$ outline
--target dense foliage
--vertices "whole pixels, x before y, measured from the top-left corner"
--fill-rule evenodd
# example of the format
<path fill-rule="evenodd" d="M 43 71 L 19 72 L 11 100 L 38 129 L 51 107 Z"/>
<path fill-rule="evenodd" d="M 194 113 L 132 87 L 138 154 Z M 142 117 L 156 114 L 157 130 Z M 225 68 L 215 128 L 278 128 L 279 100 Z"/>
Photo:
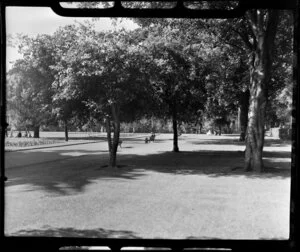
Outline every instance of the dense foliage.
<path fill-rule="evenodd" d="M 81 130 L 98 127 L 106 130 L 110 157 L 110 166 L 116 166 L 116 156 L 121 130 L 142 129 L 146 131 L 163 130 L 167 128 L 173 132 L 173 151 L 179 151 L 178 140 L 179 131 L 198 126 L 202 127 L 209 121 L 209 127 L 220 132 L 228 129 L 233 122 L 239 123 L 241 132 L 245 136 L 251 137 L 251 119 L 248 123 L 248 113 L 257 113 L 250 101 L 255 100 L 257 87 L 262 86 L 264 91 L 260 99 L 263 112 L 257 120 L 262 123 L 262 127 L 290 123 L 292 88 L 291 81 L 292 69 L 292 41 L 291 16 L 288 12 L 280 13 L 258 12 L 248 12 L 244 18 L 228 20 L 147 19 L 133 19 L 140 27 L 132 31 L 123 29 L 107 31 L 96 31 L 92 23 L 78 24 L 61 27 L 53 35 L 41 35 L 34 37 L 18 36 L 19 51 L 24 57 L 15 62 L 7 77 L 8 85 L 8 112 L 10 124 L 18 130 L 34 130 L 37 138 L 39 129 L 50 125 L 63 126 L 68 140 L 68 129 L 71 125 Z M 265 20 L 260 27 L 255 25 L 259 18 Z M 264 65 L 264 57 L 269 57 L 268 65 Z M 256 73 L 264 73 L 266 78 L 261 78 Z M 274 44 L 265 44 L 274 37 Z M 269 25 L 275 29 L 272 34 Z M 271 51 L 273 58 L 269 58 Z"/>

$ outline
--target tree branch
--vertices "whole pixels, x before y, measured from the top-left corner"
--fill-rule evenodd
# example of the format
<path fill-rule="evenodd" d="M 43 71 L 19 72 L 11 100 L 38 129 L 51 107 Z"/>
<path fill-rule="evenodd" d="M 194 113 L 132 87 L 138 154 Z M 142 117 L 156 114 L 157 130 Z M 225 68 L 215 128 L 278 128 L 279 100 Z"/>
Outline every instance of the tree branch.
<path fill-rule="evenodd" d="M 258 27 L 257 20 L 257 10 L 249 10 L 246 14 L 248 20 L 250 24 L 250 28 L 251 28 L 255 36 L 256 38 L 257 36 L 258 29 L 257 25 Z"/>
<path fill-rule="evenodd" d="M 264 32 L 264 14 L 263 10 L 257 10 L 257 26 L 259 27 L 260 31 Z"/>
<path fill-rule="evenodd" d="M 244 17 L 243 20 L 242 24 L 241 22 L 242 25 L 244 30 L 248 32 L 248 36 L 252 38 L 253 40 L 252 45 L 253 43 L 253 48 L 256 48 L 257 44 L 257 41 L 254 33 L 252 27 L 251 29 L 250 21 Z"/>
<path fill-rule="evenodd" d="M 227 37 L 223 39 L 224 38 L 220 37 L 220 40 L 224 43 L 232 47 L 234 47 L 238 49 L 239 49 L 239 50 L 244 52 L 245 50 L 243 47 L 236 44 L 232 43 L 231 42 L 227 40 Z"/>
<path fill-rule="evenodd" d="M 240 36 L 240 37 L 244 42 L 246 46 L 247 47 L 249 47 L 247 48 L 251 50 L 253 49 L 253 45 L 250 41 L 247 33 L 246 32 L 244 33 L 241 32 L 236 29 L 232 28 L 232 30 Z"/>

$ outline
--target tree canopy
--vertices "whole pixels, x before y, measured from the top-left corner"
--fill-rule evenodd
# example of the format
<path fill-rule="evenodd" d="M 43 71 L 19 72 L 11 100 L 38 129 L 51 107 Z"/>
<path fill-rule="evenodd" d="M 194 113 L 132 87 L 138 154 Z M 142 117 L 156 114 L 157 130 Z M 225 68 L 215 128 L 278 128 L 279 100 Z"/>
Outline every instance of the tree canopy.
<path fill-rule="evenodd" d="M 33 38 L 22 35 L 19 39 L 19 49 L 24 58 L 16 61 L 8 74 L 8 107 L 13 123 L 20 128 L 35 128 L 37 138 L 39 127 L 57 121 L 64 125 L 67 139 L 68 125 L 86 126 L 91 122 L 105 125 L 110 155 L 110 166 L 116 166 L 116 156 L 120 135 L 120 123 L 133 123 L 143 118 L 171 119 L 173 126 L 173 151 L 179 151 L 178 140 L 178 129 L 181 123 L 196 123 L 205 120 L 210 120 L 221 129 L 222 125 L 227 124 L 240 113 L 241 131 L 246 137 L 246 169 L 262 169 L 262 151 L 264 143 L 264 128 L 266 124 L 286 123 L 291 109 L 292 42 L 291 13 L 265 10 L 250 10 L 245 17 L 227 20 L 181 19 L 133 19 L 140 27 L 131 31 L 124 29 L 105 31 L 96 31 L 92 23 L 77 24 L 61 27 L 53 35 L 40 35 Z"/>

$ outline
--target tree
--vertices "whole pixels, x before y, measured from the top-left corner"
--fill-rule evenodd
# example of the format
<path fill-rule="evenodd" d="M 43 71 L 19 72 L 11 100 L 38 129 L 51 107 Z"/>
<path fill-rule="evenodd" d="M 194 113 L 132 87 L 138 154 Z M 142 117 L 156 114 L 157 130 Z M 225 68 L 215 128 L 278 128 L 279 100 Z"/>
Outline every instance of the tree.
<path fill-rule="evenodd" d="M 293 55 L 293 17 L 291 12 L 285 11 L 286 12 L 281 12 L 275 44 L 273 56 L 272 75 L 269 82 L 268 97 L 268 104 L 266 116 L 266 123 L 270 128 L 270 126 L 275 127 L 281 124 L 291 124 L 291 114 L 292 92 L 292 77 Z"/>
<path fill-rule="evenodd" d="M 250 102 L 248 124 L 246 140 L 245 163 L 245 170 L 262 171 L 264 167 L 262 158 L 264 142 L 265 126 L 265 117 L 267 101 L 267 97 L 268 83 L 271 77 L 272 61 L 272 57 L 276 33 L 279 20 L 279 14 L 277 10 L 250 10 L 247 14 L 253 36 L 253 40 L 252 43 L 248 40 L 251 53 L 249 58 L 250 76 Z"/>
<path fill-rule="evenodd" d="M 244 17 L 228 20 L 189 20 L 188 25 L 184 25 L 184 22 L 179 22 L 168 19 L 161 20 L 157 19 L 136 19 L 140 24 L 146 26 L 150 26 L 153 24 L 162 24 L 166 26 L 171 22 L 173 28 L 184 27 L 188 37 L 190 31 L 194 30 L 194 33 L 202 32 L 204 28 L 208 28 L 208 32 L 212 35 L 211 39 L 236 49 L 240 54 L 248 57 L 248 62 L 249 82 L 248 87 L 250 95 L 246 140 L 245 165 L 246 170 L 262 171 L 263 167 L 262 154 L 264 142 L 264 131 L 268 93 L 270 89 L 270 85 L 272 66 L 274 60 L 273 56 L 276 40 L 281 40 L 285 37 L 283 32 L 277 33 L 278 28 L 285 27 L 281 24 L 286 24 L 285 20 L 278 10 L 249 10 Z M 207 3 L 213 5 L 216 3 Z"/>
<path fill-rule="evenodd" d="M 52 94 L 51 85 L 53 78 L 49 65 L 53 64 L 53 59 L 51 56 L 50 37 L 46 35 L 42 35 L 35 38 L 31 38 L 24 36 L 20 38 L 19 50 L 23 55 L 23 59 L 16 61 L 8 74 L 9 80 L 8 105 L 12 113 L 8 116 L 15 118 L 16 126 L 18 128 L 33 129 L 35 138 L 39 138 L 39 129 L 42 124 L 46 124 L 51 116 L 51 98 Z"/>
<path fill-rule="evenodd" d="M 245 169 L 249 171 L 263 171 L 263 160 L 262 158 L 264 142 L 264 136 L 267 102 L 269 95 L 268 93 L 271 87 L 270 82 L 272 74 L 272 69 L 274 50 L 276 43 L 276 39 L 283 39 L 278 36 L 277 30 L 280 26 L 283 19 L 278 10 L 249 10 L 243 18 L 226 21 L 220 21 L 214 24 L 215 31 L 218 32 L 221 41 L 231 46 L 247 53 L 248 57 L 249 77 L 250 75 L 249 88 L 250 96 L 246 140 L 245 163 Z"/>
<path fill-rule="evenodd" d="M 213 43 L 217 45 L 215 52 L 205 61 L 208 74 L 206 77 L 206 92 L 207 100 L 205 106 L 205 118 L 210 119 L 214 126 L 218 128 L 220 133 L 223 126 L 229 126 L 231 120 L 236 116 L 237 108 L 242 107 L 243 103 L 242 94 L 247 92 L 247 82 L 248 78 L 247 71 L 245 71 L 245 61 L 239 54 L 228 45 L 224 44 L 219 45 L 217 40 Z M 245 117 L 247 117 L 247 113 L 244 113 Z"/>
<path fill-rule="evenodd" d="M 152 88 L 153 96 L 160 108 L 158 116 L 164 116 L 172 118 L 173 130 L 173 152 L 179 152 L 178 139 L 178 128 L 181 121 L 188 121 L 198 113 L 203 108 L 204 100 L 204 88 L 202 75 L 203 73 L 203 67 L 200 63 L 200 59 L 195 60 L 198 55 L 194 54 L 194 49 L 189 45 L 183 35 L 179 30 L 175 30 L 167 26 L 160 25 L 148 29 L 144 28 L 147 31 L 148 35 L 143 44 L 147 49 L 151 63 L 149 69 L 150 84 Z"/>
<path fill-rule="evenodd" d="M 160 26 L 171 29 L 176 32 L 178 37 L 193 49 L 193 58 L 199 60 L 198 64 L 200 65 L 203 73 L 201 77 L 203 82 L 214 82 L 213 88 L 210 92 L 204 91 L 207 97 L 204 115 L 208 118 L 212 118 L 216 117 L 216 122 L 226 122 L 226 118 L 232 116 L 236 111 L 238 106 L 243 113 L 240 117 L 242 128 L 241 136 L 245 135 L 245 131 L 247 127 L 247 113 L 248 109 L 247 96 L 249 83 L 249 70 L 247 64 L 247 50 L 244 48 L 243 43 L 238 35 L 231 30 L 231 23 L 226 20 L 200 20 L 156 19 L 147 18 L 149 19 L 136 19 L 136 21 L 146 29 L 153 26 L 157 27 Z M 240 24 L 235 20 L 234 27 Z M 219 119 L 222 114 L 222 120 Z"/>
<path fill-rule="evenodd" d="M 267 95 L 271 74 L 273 59 L 274 44 L 279 18 L 279 14 L 278 10 L 249 10 L 244 18 L 232 20 L 226 23 L 222 22 L 219 27 L 225 28 L 223 32 L 220 35 L 223 41 L 236 47 L 240 47 L 248 53 L 248 62 L 250 78 L 249 87 L 250 97 L 246 138 L 245 165 L 245 170 L 250 171 L 263 171 L 263 160 L 262 158 L 264 142 L 264 138 L 265 116 L 267 104 Z M 227 32 L 227 36 L 224 36 L 224 32 Z M 237 36 L 231 36 L 234 32 Z M 237 38 L 240 42 L 236 44 Z"/>
<path fill-rule="evenodd" d="M 79 123 L 85 118 L 88 113 L 87 109 L 83 102 L 84 98 L 81 93 L 76 88 L 80 79 L 75 77 L 68 65 L 68 52 L 72 47 L 76 48 L 76 41 L 80 36 L 79 32 L 87 31 L 84 25 L 80 25 L 81 28 L 76 27 L 76 25 L 70 25 L 60 28 L 52 35 L 53 49 L 53 56 L 55 59 L 55 65 L 50 66 L 55 76 L 55 78 L 52 84 L 52 89 L 54 93 L 52 97 L 52 103 L 53 107 L 52 111 L 56 118 L 56 119 L 64 123 L 65 141 L 68 141 L 68 125 L 71 119 L 82 118 L 79 120 L 73 120 L 73 125 L 75 121 Z M 92 28 L 87 24 L 90 30 Z"/>
<path fill-rule="evenodd" d="M 98 117 L 100 121 L 104 120 L 106 127 L 108 146 L 110 155 L 109 166 L 116 167 L 116 162 L 120 131 L 120 125 L 121 121 L 129 121 L 137 117 L 142 114 L 141 110 L 147 108 L 148 99 L 147 94 L 147 79 L 143 73 L 146 69 L 144 57 L 142 51 L 137 44 L 139 42 L 131 37 L 139 35 L 124 31 L 98 33 L 86 26 L 83 26 L 75 32 L 76 40 L 70 47 L 65 56 L 65 65 L 58 73 L 63 90 L 63 98 L 68 99 L 76 94 L 80 94 L 84 98 L 84 102 L 91 112 L 92 115 Z"/>

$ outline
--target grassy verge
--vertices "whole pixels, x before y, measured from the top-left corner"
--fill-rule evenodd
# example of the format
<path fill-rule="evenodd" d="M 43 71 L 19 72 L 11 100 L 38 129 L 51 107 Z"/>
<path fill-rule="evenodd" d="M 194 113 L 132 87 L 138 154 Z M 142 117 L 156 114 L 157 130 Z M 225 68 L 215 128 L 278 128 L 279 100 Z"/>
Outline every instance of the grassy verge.
<path fill-rule="evenodd" d="M 64 142 L 64 140 L 60 140 L 44 138 L 6 138 L 5 141 L 5 147 L 27 147 L 39 145 L 44 145 L 51 144 L 60 143 Z"/>

